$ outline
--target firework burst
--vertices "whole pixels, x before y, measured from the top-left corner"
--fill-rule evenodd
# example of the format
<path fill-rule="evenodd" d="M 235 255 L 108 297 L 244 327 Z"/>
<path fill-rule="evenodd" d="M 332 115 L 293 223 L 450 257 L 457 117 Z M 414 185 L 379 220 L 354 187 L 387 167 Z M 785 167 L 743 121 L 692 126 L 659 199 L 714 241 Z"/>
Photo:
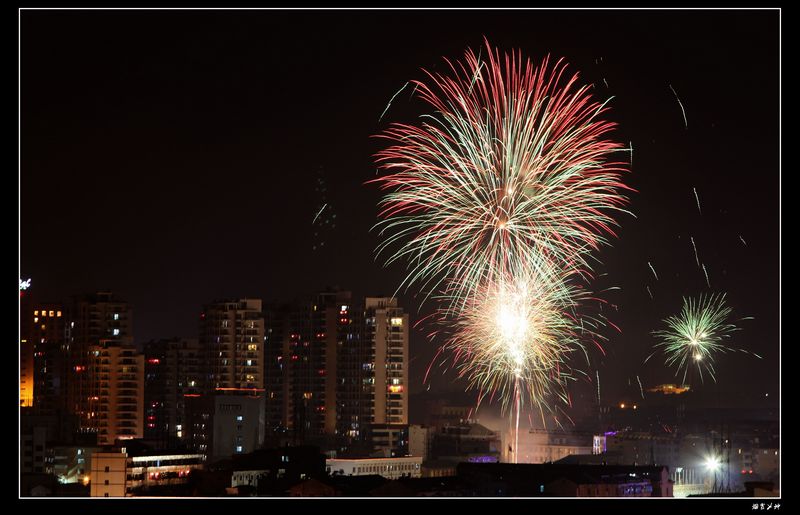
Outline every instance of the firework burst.
<path fill-rule="evenodd" d="M 529 274 L 525 276 L 507 276 L 481 285 L 467 303 L 464 310 L 455 314 L 447 307 L 450 300 L 446 296 L 438 298 L 445 307 L 439 310 L 437 324 L 446 339 L 439 351 L 449 354 L 460 377 L 466 378 L 470 387 L 479 391 L 479 404 L 484 398 L 501 400 L 504 412 L 517 403 L 536 407 L 542 416 L 553 411 L 554 400 L 569 404 L 568 386 L 579 370 L 571 356 L 582 356 L 589 363 L 585 342 L 591 341 L 602 350 L 601 343 L 605 338 L 597 331 L 605 325 L 603 317 L 578 313 L 591 297 L 589 293 L 559 276 L 538 276 Z"/>
<path fill-rule="evenodd" d="M 457 286 L 449 292 L 454 309 L 460 311 L 479 286 L 507 277 L 523 277 L 529 273 L 550 277 L 552 267 L 586 278 L 591 271 L 589 253 L 607 241 L 615 225 L 612 213 L 622 211 L 626 201 L 620 177 L 627 163 L 615 161 L 611 154 L 629 150 L 605 137 L 616 125 L 603 119 L 606 107 L 592 99 L 589 86 L 577 86 L 577 73 L 568 78 L 562 60 L 551 66 L 548 58 L 536 67 L 518 53 L 502 56 L 487 44 L 488 63 L 468 49 L 463 62 L 449 63 L 450 76 L 426 72 L 429 82 L 415 81 L 417 95 L 435 110 L 418 125 L 393 124 L 379 136 L 393 143 L 375 156 L 385 174 L 375 180 L 388 192 L 382 200 L 378 227 L 384 239 L 377 252 L 388 252 L 387 264 L 401 259 L 408 262 L 408 273 L 400 288 L 415 284 L 429 293 L 442 290 L 443 281 Z"/>
<path fill-rule="evenodd" d="M 728 346 L 725 341 L 739 328 L 728 321 L 733 310 L 725 304 L 725 294 L 713 294 L 708 296 L 702 295 L 698 298 L 685 298 L 680 315 L 668 317 L 664 322 L 668 328 L 652 332 L 661 341 L 655 346 L 656 350 L 645 361 L 660 351 L 665 354 L 665 363 L 668 367 L 677 366 L 676 377 L 683 371 L 683 381 L 685 382 L 690 368 L 696 368 L 702 381 L 704 371 L 716 382 L 714 364 L 716 355 L 731 351 L 745 351 Z"/>
<path fill-rule="evenodd" d="M 575 377 L 567 358 L 578 351 L 588 358 L 582 341 L 588 335 L 601 350 L 595 330 L 603 320 L 577 315 L 578 303 L 587 299 L 588 293 L 578 286 L 591 278 L 591 253 L 614 235 L 614 214 L 624 210 L 627 200 L 621 178 L 627 164 L 612 157 L 630 150 L 606 137 L 616 125 L 602 118 L 607 108 L 591 98 L 589 85 L 579 86 L 577 73 L 570 77 L 562 60 L 551 66 L 549 58 L 536 67 L 519 52 L 502 56 L 486 42 L 488 61 L 468 49 L 462 62 L 450 62 L 447 74 L 426 72 L 428 81 L 415 81 L 414 94 L 434 109 L 417 125 L 394 123 L 380 135 L 391 144 L 375 156 L 383 175 L 374 180 L 386 193 L 380 204 L 380 234 L 383 239 L 377 254 L 388 253 L 387 264 L 405 260 L 409 269 L 399 288 L 414 286 L 439 300 L 438 326 L 446 335 L 439 352 L 449 351 L 460 376 L 480 391 L 478 403 L 485 397 L 501 399 L 504 411 L 513 403 L 518 437 L 522 403 L 538 407 L 543 419 L 555 397 L 570 405 L 566 384 Z"/>

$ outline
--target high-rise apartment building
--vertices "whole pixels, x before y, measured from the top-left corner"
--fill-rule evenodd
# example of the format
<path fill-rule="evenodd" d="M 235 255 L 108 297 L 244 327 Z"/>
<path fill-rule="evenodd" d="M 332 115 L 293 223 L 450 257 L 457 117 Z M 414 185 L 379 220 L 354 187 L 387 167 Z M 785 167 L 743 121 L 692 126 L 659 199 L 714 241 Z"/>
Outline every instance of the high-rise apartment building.
<path fill-rule="evenodd" d="M 97 431 L 97 419 L 91 415 L 95 395 L 91 393 L 93 388 L 94 347 L 100 346 L 103 341 L 112 340 L 129 344 L 133 342 L 133 315 L 131 306 L 126 302 L 119 299 L 109 292 L 101 292 L 94 294 L 74 297 L 70 311 L 69 329 L 70 333 L 67 349 L 68 368 L 67 373 L 67 409 L 80 417 L 80 426 L 82 431 Z"/>
<path fill-rule="evenodd" d="M 144 355 L 138 352 L 132 344 L 117 340 L 101 340 L 100 344 L 89 348 L 89 353 L 92 359 L 90 374 L 92 381 L 89 396 L 90 402 L 87 416 L 96 431 L 99 445 L 113 445 L 116 439 L 142 438 L 144 434 Z"/>
<path fill-rule="evenodd" d="M 371 297 L 362 302 L 353 303 L 350 292 L 320 293 L 308 301 L 269 310 L 265 371 L 266 385 L 267 425 L 270 430 L 286 430 L 302 441 L 326 435 L 360 439 L 367 437 L 367 427 L 373 425 L 407 425 L 408 399 L 408 316 L 397 304 L 396 299 Z"/>
<path fill-rule="evenodd" d="M 188 339 L 174 338 L 150 341 L 144 344 L 145 362 L 145 438 L 155 441 L 166 447 L 170 447 L 183 441 L 188 433 L 185 408 L 187 395 L 196 395 L 205 391 L 202 351 L 198 339 Z"/>
<path fill-rule="evenodd" d="M 408 424 L 408 403 L 409 317 L 397 304 L 397 298 L 371 298 L 367 297 L 365 305 L 365 316 L 366 336 L 371 343 L 375 353 L 374 369 L 375 373 L 374 389 L 375 407 L 373 424 Z"/>
<path fill-rule="evenodd" d="M 67 352 L 70 334 L 68 311 L 62 303 L 36 303 L 30 316 L 32 324 L 29 335 L 33 345 L 34 385 L 33 405 L 39 413 L 63 414 L 66 407 L 66 378 L 68 371 L 68 357 Z"/>
<path fill-rule="evenodd" d="M 242 392 L 249 393 L 264 390 L 264 317 L 262 313 L 262 301 L 258 299 L 242 299 L 236 300 L 215 302 L 204 306 L 200 322 L 200 345 L 205 355 L 207 392 L 228 393 Z"/>

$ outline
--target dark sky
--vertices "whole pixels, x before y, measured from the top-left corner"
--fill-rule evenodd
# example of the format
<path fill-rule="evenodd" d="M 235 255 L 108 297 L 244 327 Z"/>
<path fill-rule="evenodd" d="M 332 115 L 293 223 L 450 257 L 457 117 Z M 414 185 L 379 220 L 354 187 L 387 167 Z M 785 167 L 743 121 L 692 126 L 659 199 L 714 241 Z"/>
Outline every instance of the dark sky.
<path fill-rule="evenodd" d="M 252 296 L 284 301 L 336 284 L 360 294 L 391 294 L 402 279 L 402 266 L 384 268 L 374 259 L 377 188 L 363 183 L 376 175 L 372 156 L 382 143 L 371 137 L 393 121 L 413 122 L 424 106 L 403 91 L 379 123 L 389 99 L 410 79 L 423 79 L 422 69 L 442 68 L 442 56 L 459 60 L 467 47 L 479 48 L 484 36 L 503 50 L 518 49 L 533 59 L 563 56 L 602 99 L 613 96 L 610 118 L 620 124 L 614 137 L 633 146 L 631 210 L 637 217 L 620 217 L 619 237 L 599 254 L 598 274 L 608 272 L 593 288 L 621 287 L 603 296 L 619 307 L 610 317 L 623 332 L 608 331 L 607 357 L 592 355 L 607 399 L 627 395 L 629 381 L 639 375 L 645 386 L 674 380 L 673 373 L 654 361 L 641 365 L 655 341 L 649 333 L 681 308 L 681 297 L 709 291 L 688 239 L 693 236 L 714 292 L 726 292 L 736 315 L 756 317 L 743 323 L 734 343 L 764 356 L 762 361 L 739 353 L 721 356 L 717 384 L 696 385 L 740 403 L 778 402 L 779 190 L 779 24 L 777 11 L 471 11 L 298 11 L 23 11 L 21 18 L 21 276 L 33 278 L 33 293 L 39 300 L 60 300 L 77 293 L 109 289 L 134 304 L 136 341 L 176 335 L 196 338 L 199 306 L 216 298 Z M 412 391 L 422 390 L 421 377 L 435 349 L 418 330 L 412 337 Z M 312 219 L 325 201 L 330 226 L 314 235 Z M 419 303 L 409 294 L 400 298 L 414 314 Z M 447 378 L 434 381 L 434 387 L 463 388 Z M 316 186 L 320 177 L 327 187 L 324 202 Z M 693 189 L 697 189 L 703 214 L 697 210 Z M 687 125 L 672 86 L 686 111 Z"/>

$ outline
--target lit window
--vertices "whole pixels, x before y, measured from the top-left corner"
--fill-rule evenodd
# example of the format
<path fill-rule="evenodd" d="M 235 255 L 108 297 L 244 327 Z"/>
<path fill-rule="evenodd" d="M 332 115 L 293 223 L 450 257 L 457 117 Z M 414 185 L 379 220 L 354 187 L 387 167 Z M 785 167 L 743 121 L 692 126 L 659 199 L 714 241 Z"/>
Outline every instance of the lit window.
<path fill-rule="evenodd" d="M 61 317 L 62 316 L 62 312 L 61 311 L 57 311 L 57 317 Z"/>
<path fill-rule="evenodd" d="M 119 315 L 118 313 L 114 313 L 113 319 L 115 320 L 119 320 Z"/>
<path fill-rule="evenodd" d="M 117 336 L 118 335 L 120 334 L 120 330 L 116 328 L 114 329 L 113 330 L 113 335 Z"/>
<path fill-rule="evenodd" d="M 236 452 L 239 453 L 243 452 L 243 446 L 239 445 L 237 445 L 236 448 Z"/>
<path fill-rule="evenodd" d="M 249 359 L 245 361 L 247 366 L 252 366 L 252 361 L 253 360 Z"/>
<path fill-rule="evenodd" d="M 402 326 L 403 319 L 400 317 L 394 317 L 392 318 L 391 319 L 391 325 L 394 326 Z"/>
<path fill-rule="evenodd" d="M 236 420 L 237 421 L 241 422 L 242 420 L 243 422 L 243 416 L 241 415 L 237 415 Z"/>
<path fill-rule="evenodd" d="M 38 316 L 36 317 L 34 317 L 34 323 L 37 323 L 39 320 Z"/>
<path fill-rule="evenodd" d="M 52 317 L 54 316 L 54 312 L 55 311 L 51 310 L 49 311 L 49 315 L 47 316 Z"/>
<path fill-rule="evenodd" d="M 38 316 L 39 312 L 40 311 L 36 310 L 34 311 L 34 315 Z"/>
<path fill-rule="evenodd" d="M 251 344 L 249 345 L 248 346 L 248 351 L 256 351 L 258 350 L 258 346 L 255 344 Z"/>

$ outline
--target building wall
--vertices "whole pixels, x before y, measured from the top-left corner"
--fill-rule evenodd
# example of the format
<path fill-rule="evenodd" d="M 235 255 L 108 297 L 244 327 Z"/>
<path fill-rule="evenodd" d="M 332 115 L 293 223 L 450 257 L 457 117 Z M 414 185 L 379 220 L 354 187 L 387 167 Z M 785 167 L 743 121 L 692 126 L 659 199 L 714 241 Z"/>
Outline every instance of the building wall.
<path fill-rule="evenodd" d="M 520 431 L 517 463 L 542 463 L 553 462 L 571 455 L 592 455 L 594 450 L 593 435 L 587 434 L 577 434 L 554 431 L 530 430 L 531 431 Z M 510 433 L 504 433 L 503 460 L 507 462 L 513 462 L 514 458 L 513 451 L 514 435 Z M 510 446 L 513 452 L 508 452 Z"/>
<path fill-rule="evenodd" d="M 152 341 L 145 344 L 145 414 L 146 418 L 145 437 L 157 441 L 166 447 L 186 440 L 189 429 L 186 419 L 185 395 L 199 394 L 205 390 L 201 347 L 198 340 L 194 339 L 176 339 Z"/>
<path fill-rule="evenodd" d="M 125 497 L 126 491 L 127 453 L 108 453 L 96 452 L 92 454 L 90 474 L 90 497 Z"/>
<path fill-rule="evenodd" d="M 423 458 L 423 461 L 428 459 L 430 448 L 429 428 L 419 425 L 409 425 L 409 453 L 413 456 L 419 456 Z"/>
<path fill-rule="evenodd" d="M 264 396 L 218 395 L 214 397 L 213 440 L 212 457 L 217 458 L 226 458 L 236 454 L 248 453 L 260 448 L 264 441 Z"/>
<path fill-rule="evenodd" d="M 367 427 L 367 433 L 368 439 L 375 450 L 383 452 L 385 457 L 400 456 L 405 456 L 409 454 L 409 426 L 400 424 L 372 424 Z"/>
<path fill-rule="evenodd" d="M 28 431 L 24 431 L 20 436 L 21 439 L 20 444 L 21 473 L 46 473 L 47 441 L 47 427 L 35 426 Z"/>

